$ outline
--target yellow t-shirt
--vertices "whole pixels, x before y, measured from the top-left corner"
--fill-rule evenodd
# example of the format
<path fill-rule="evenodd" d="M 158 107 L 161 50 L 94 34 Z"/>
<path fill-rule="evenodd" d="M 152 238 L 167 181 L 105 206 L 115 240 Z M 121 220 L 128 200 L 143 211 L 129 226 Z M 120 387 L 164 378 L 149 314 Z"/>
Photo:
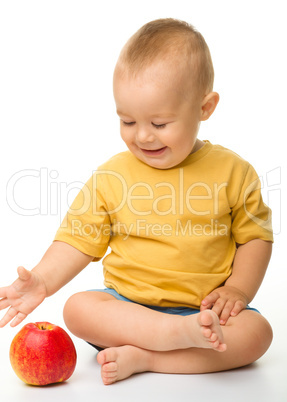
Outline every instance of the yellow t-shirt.
<path fill-rule="evenodd" d="M 139 160 L 129 151 L 118 154 L 100 167 L 92 176 L 77 196 L 56 235 L 55 240 L 66 242 L 83 252 L 94 257 L 94 261 L 101 259 L 106 253 L 109 245 L 110 251 L 103 261 L 105 285 L 133 301 L 147 305 L 199 307 L 202 299 L 213 290 L 223 284 L 231 274 L 233 261 L 236 250 L 236 243 L 242 244 L 256 238 L 273 241 L 270 210 L 262 201 L 259 179 L 253 167 L 247 162 L 231 151 L 218 145 L 205 141 L 205 145 L 198 151 L 190 155 L 180 164 L 175 167 L 164 170 L 152 168 Z"/>

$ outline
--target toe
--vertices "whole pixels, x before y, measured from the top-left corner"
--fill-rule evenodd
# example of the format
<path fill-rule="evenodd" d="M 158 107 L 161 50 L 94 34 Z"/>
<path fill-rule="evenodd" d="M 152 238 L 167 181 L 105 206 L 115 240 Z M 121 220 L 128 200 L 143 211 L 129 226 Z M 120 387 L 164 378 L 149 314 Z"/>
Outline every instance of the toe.
<path fill-rule="evenodd" d="M 219 346 L 219 341 L 217 340 L 212 342 L 211 341 L 212 347 L 213 349 L 217 349 Z"/>
<path fill-rule="evenodd" d="M 207 328 L 203 327 L 202 329 L 202 333 L 204 337 L 209 339 L 212 335 L 212 332 L 210 328 Z"/>
<path fill-rule="evenodd" d="M 216 350 L 220 352 L 225 352 L 227 349 L 227 345 L 223 343 L 221 344 L 220 344 Z"/>
<path fill-rule="evenodd" d="M 97 360 L 100 365 L 103 365 L 107 363 L 116 361 L 116 353 L 114 349 L 113 348 L 109 348 L 101 351 L 97 354 Z"/>
<path fill-rule="evenodd" d="M 212 333 L 212 335 L 210 337 L 210 341 L 213 342 L 217 341 L 218 339 L 218 337 L 216 333 Z"/>
<path fill-rule="evenodd" d="M 106 364 L 103 366 L 102 367 L 102 380 L 105 386 L 113 383 L 117 381 L 117 377 L 118 375 L 117 370 L 115 370 L 116 363 L 111 363 L 110 364 Z"/>
<path fill-rule="evenodd" d="M 205 310 L 201 312 L 199 316 L 200 324 L 204 326 L 211 326 L 216 321 L 217 317 L 217 315 L 211 310 Z"/>
<path fill-rule="evenodd" d="M 102 380 L 104 384 L 105 385 L 109 385 L 117 381 L 117 377 L 115 376 L 112 377 L 102 376 Z"/>
<path fill-rule="evenodd" d="M 109 373 L 117 371 L 117 363 L 113 362 L 109 363 L 107 363 L 102 366 L 102 371 L 105 373 Z"/>
<path fill-rule="evenodd" d="M 105 350 L 101 351 L 97 354 L 97 360 L 100 365 L 102 365 L 106 363 L 106 355 Z"/>
<path fill-rule="evenodd" d="M 102 376 L 106 378 L 112 378 L 116 376 L 117 374 L 117 370 L 111 371 L 105 371 L 103 368 L 102 372 Z"/>

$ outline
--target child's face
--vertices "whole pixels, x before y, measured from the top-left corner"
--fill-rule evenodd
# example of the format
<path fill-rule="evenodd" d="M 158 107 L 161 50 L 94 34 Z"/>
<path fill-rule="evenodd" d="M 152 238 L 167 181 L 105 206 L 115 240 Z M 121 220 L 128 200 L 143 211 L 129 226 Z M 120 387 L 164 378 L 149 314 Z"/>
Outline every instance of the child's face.
<path fill-rule="evenodd" d="M 179 85 L 184 85 L 183 78 L 179 79 L 169 70 L 161 64 L 149 68 L 135 78 L 131 78 L 128 74 L 121 74 L 116 70 L 114 78 L 114 95 L 118 114 L 121 121 L 121 136 L 132 153 L 139 159 L 150 166 L 161 169 L 166 169 L 178 165 L 196 148 L 196 141 L 201 119 L 201 102 L 194 96 L 187 99 L 179 89 Z"/>

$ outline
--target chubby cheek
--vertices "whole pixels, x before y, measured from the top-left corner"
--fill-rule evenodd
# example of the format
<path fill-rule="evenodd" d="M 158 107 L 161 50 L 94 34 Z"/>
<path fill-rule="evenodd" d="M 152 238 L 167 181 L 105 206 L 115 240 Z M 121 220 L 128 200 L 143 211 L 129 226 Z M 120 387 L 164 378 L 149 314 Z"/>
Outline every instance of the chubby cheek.
<path fill-rule="evenodd" d="M 186 141 L 182 141 L 184 140 L 174 134 L 173 135 L 164 137 L 162 138 L 161 142 L 166 146 L 173 152 L 179 152 L 181 153 L 185 151 L 186 147 Z"/>
<path fill-rule="evenodd" d="M 126 130 L 125 129 L 121 127 L 120 132 L 121 137 L 124 142 L 128 145 L 131 141 L 131 136 L 127 134 Z"/>
<path fill-rule="evenodd" d="M 134 142 L 133 137 L 132 135 L 126 133 L 121 131 L 121 137 L 124 142 L 130 151 L 135 154 L 138 153 L 138 149 Z"/>

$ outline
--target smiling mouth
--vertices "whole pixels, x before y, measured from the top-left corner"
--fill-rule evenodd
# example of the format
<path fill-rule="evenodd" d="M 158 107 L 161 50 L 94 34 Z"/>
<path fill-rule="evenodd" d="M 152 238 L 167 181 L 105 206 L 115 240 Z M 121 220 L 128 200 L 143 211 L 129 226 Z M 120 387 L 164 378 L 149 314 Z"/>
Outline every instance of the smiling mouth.
<path fill-rule="evenodd" d="M 159 149 L 151 150 L 141 148 L 141 151 L 145 154 L 151 156 L 153 155 L 154 156 L 160 155 L 165 151 L 167 147 L 166 146 Z"/>

